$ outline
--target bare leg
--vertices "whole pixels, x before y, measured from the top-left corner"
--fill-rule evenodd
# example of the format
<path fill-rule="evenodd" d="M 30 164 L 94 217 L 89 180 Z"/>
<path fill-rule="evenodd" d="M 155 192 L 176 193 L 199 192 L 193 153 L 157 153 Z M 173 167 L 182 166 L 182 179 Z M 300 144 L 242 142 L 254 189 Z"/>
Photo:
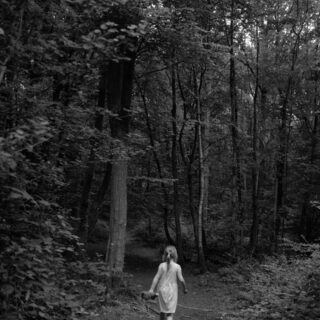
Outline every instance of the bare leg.
<path fill-rule="evenodd" d="M 167 320 L 173 320 L 173 314 L 167 314 Z"/>
<path fill-rule="evenodd" d="M 160 315 L 160 320 L 165 320 L 166 318 L 166 314 L 161 312 Z"/>

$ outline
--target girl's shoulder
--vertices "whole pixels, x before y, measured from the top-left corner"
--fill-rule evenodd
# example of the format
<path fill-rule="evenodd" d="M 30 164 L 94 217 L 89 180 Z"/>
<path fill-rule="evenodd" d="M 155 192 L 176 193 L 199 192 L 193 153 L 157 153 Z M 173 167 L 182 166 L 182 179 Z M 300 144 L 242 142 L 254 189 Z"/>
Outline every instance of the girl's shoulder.
<path fill-rule="evenodd" d="M 178 263 L 174 262 L 173 263 L 174 265 L 177 270 L 181 269 L 181 267 Z"/>
<path fill-rule="evenodd" d="M 159 269 L 164 269 L 166 265 L 166 262 L 163 262 L 159 264 Z"/>

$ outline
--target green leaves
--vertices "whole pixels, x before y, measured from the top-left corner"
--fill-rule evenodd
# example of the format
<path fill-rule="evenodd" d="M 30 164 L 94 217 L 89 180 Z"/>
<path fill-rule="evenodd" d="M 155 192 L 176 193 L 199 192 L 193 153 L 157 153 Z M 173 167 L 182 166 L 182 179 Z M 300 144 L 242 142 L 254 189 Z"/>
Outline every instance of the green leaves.
<path fill-rule="evenodd" d="M 56 220 L 54 215 L 43 217 L 46 220 L 44 224 L 35 216 L 29 215 L 28 220 L 17 220 L 14 232 L 17 233 L 24 223 L 29 226 L 23 237 L 18 238 L 14 241 L 7 239 L 7 243 L 6 250 L 0 253 L 0 282 L 4 284 L 1 288 L 0 294 L 5 298 L 8 306 L 15 306 L 15 310 L 19 311 L 22 316 L 36 316 L 46 319 L 58 319 L 62 316 L 70 315 L 73 309 L 78 308 L 77 297 L 72 294 L 67 294 L 63 287 L 67 285 L 66 279 L 69 277 L 68 272 L 74 272 L 74 270 L 68 268 L 68 263 L 62 256 L 67 252 L 74 254 L 74 245 L 77 245 L 77 238 L 70 232 L 71 228 L 66 222 L 64 214 L 59 214 Z M 12 190 L 18 194 L 21 195 L 20 190 Z M 4 241 L 3 234 L 0 237 L 0 241 Z"/>
<path fill-rule="evenodd" d="M 299 250 L 301 254 L 304 252 L 308 254 L 312 252 L 311 256 L 303 258 L 291 258 L 287 260 L 284 256 L 274 259 L 268 259 L 264 264 L 255 266 L 252 272 L 250 279 L 245 287 L 249 294 L 255 298 L 251 301 L 247 300 L 248 306 L 242 309 L 233 319 L 244 319 L 248 320 L 255 319 L 277 319 L 281 320 L 302 319 L 312 319 L 316 314 L 319 315 L 319 308 L 316 302 L 320 293 L 320 289 L 318 284 L 320 261 L 319 246 L 314 246 L 304 245 L 303 249 L 300 244 L 291 243 L 290 246 L 295 250 Z"/>
<path fill-rule="evenodd" d="M 9 198 L 12 199 L 21 199 L 29 201 L 35 202 L 34 198 L 27 192 L 25 190 L 21 190 L 13 187 L 9 187 L 9 188 L 11 191 L 9 195 Z"/>

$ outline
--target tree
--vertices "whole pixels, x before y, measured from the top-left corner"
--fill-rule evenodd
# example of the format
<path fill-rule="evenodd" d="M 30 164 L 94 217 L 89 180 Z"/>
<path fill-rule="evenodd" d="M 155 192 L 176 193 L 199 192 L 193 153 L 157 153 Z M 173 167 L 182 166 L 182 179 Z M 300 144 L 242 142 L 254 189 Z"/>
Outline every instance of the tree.
<path fill-rule="evenodd" d="M 134 76 L 134 71 L 136 55 L 137 37 L 138 33 L 132 33 L 130 38 L 128 38 L 128 42 L 119 47 L 120 53 L 123 57 L 118 61 L 108 61 L 108 68 L 107 91 L 107 101 L 108 107 L 111 112 L 110 117 L 110 122 L 111 136 L 113 140 L 112 167 L 111 171 L 110 228 L 106 256 L 106 262 L 109 269 L 115 272 L 122 272 L 124 264 L 125 242 L 127 218 L 127 185 L 128 163 L 128 156 L 126 146 L 126 142 L 129 131 L 130 110 Z M 113 13 L 116 22 L 119 28 L 127 27 L 129 31 L 133 23 L 138 23 L 140 18 L 139 12 L 128 4 L 128 7 L 121 7 Z"/>

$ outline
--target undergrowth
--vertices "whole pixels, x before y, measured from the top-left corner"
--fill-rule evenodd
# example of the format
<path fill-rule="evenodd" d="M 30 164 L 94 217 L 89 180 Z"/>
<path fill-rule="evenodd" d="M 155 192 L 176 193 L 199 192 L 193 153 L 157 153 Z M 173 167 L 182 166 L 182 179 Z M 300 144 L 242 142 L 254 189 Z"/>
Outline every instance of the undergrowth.
<path fill-rule="evenodd" d="M 46 160 L 44 156 L 35 158 L 32 150 L 51 137 L 51 130 L 47 121 L 39 119 L 32 121 L 9 134 L 6 139 L 0 139 L 0 209 L 0 320 L 63 319 L 75 320 L 84 319 L 110 319 L 116 315 L 118 311 L 124 312 L 123 319 L 128 314 L 132 314 L 132 306 L 136 305 L 137 313 L 146 314 L 144 310 L 136 300 L 136 293 L 126 285 L 126 274 L 122 277 L 117 290 L 113 289 L 114 276 L 107 271 L 104 261 L 90 261 L 72 226 L 73 221 L 70 210 L 59 205 L 59 198 L 64 195 L 68 186 L 63 171 L 59 165 Z M 42 149 L 38 146 L 37 155 L 41 155 Z"/>
<path fill-rule="evenodd" d="M 320 307 L 318 302 L 320 297 L 320 248 L 316 245 L 304 245 L 293 243 L 287 243 L 287 248 L 290 248 L 291 255 L 284 254 L 273 258 L 269 257 L 261 264 L 243 264 L 230 268 L 230 276 L 225 276 L 232 281 L 239 281 L 242 293 L 238 297 L 244 304 L 239 312 L 232 314 L 224 315 L 223 320 L 268 320 L 272 319 L 279 320 L 312 320 L 320 318 Z M 224 274 L 228 274 L 227 269 Z"/>

